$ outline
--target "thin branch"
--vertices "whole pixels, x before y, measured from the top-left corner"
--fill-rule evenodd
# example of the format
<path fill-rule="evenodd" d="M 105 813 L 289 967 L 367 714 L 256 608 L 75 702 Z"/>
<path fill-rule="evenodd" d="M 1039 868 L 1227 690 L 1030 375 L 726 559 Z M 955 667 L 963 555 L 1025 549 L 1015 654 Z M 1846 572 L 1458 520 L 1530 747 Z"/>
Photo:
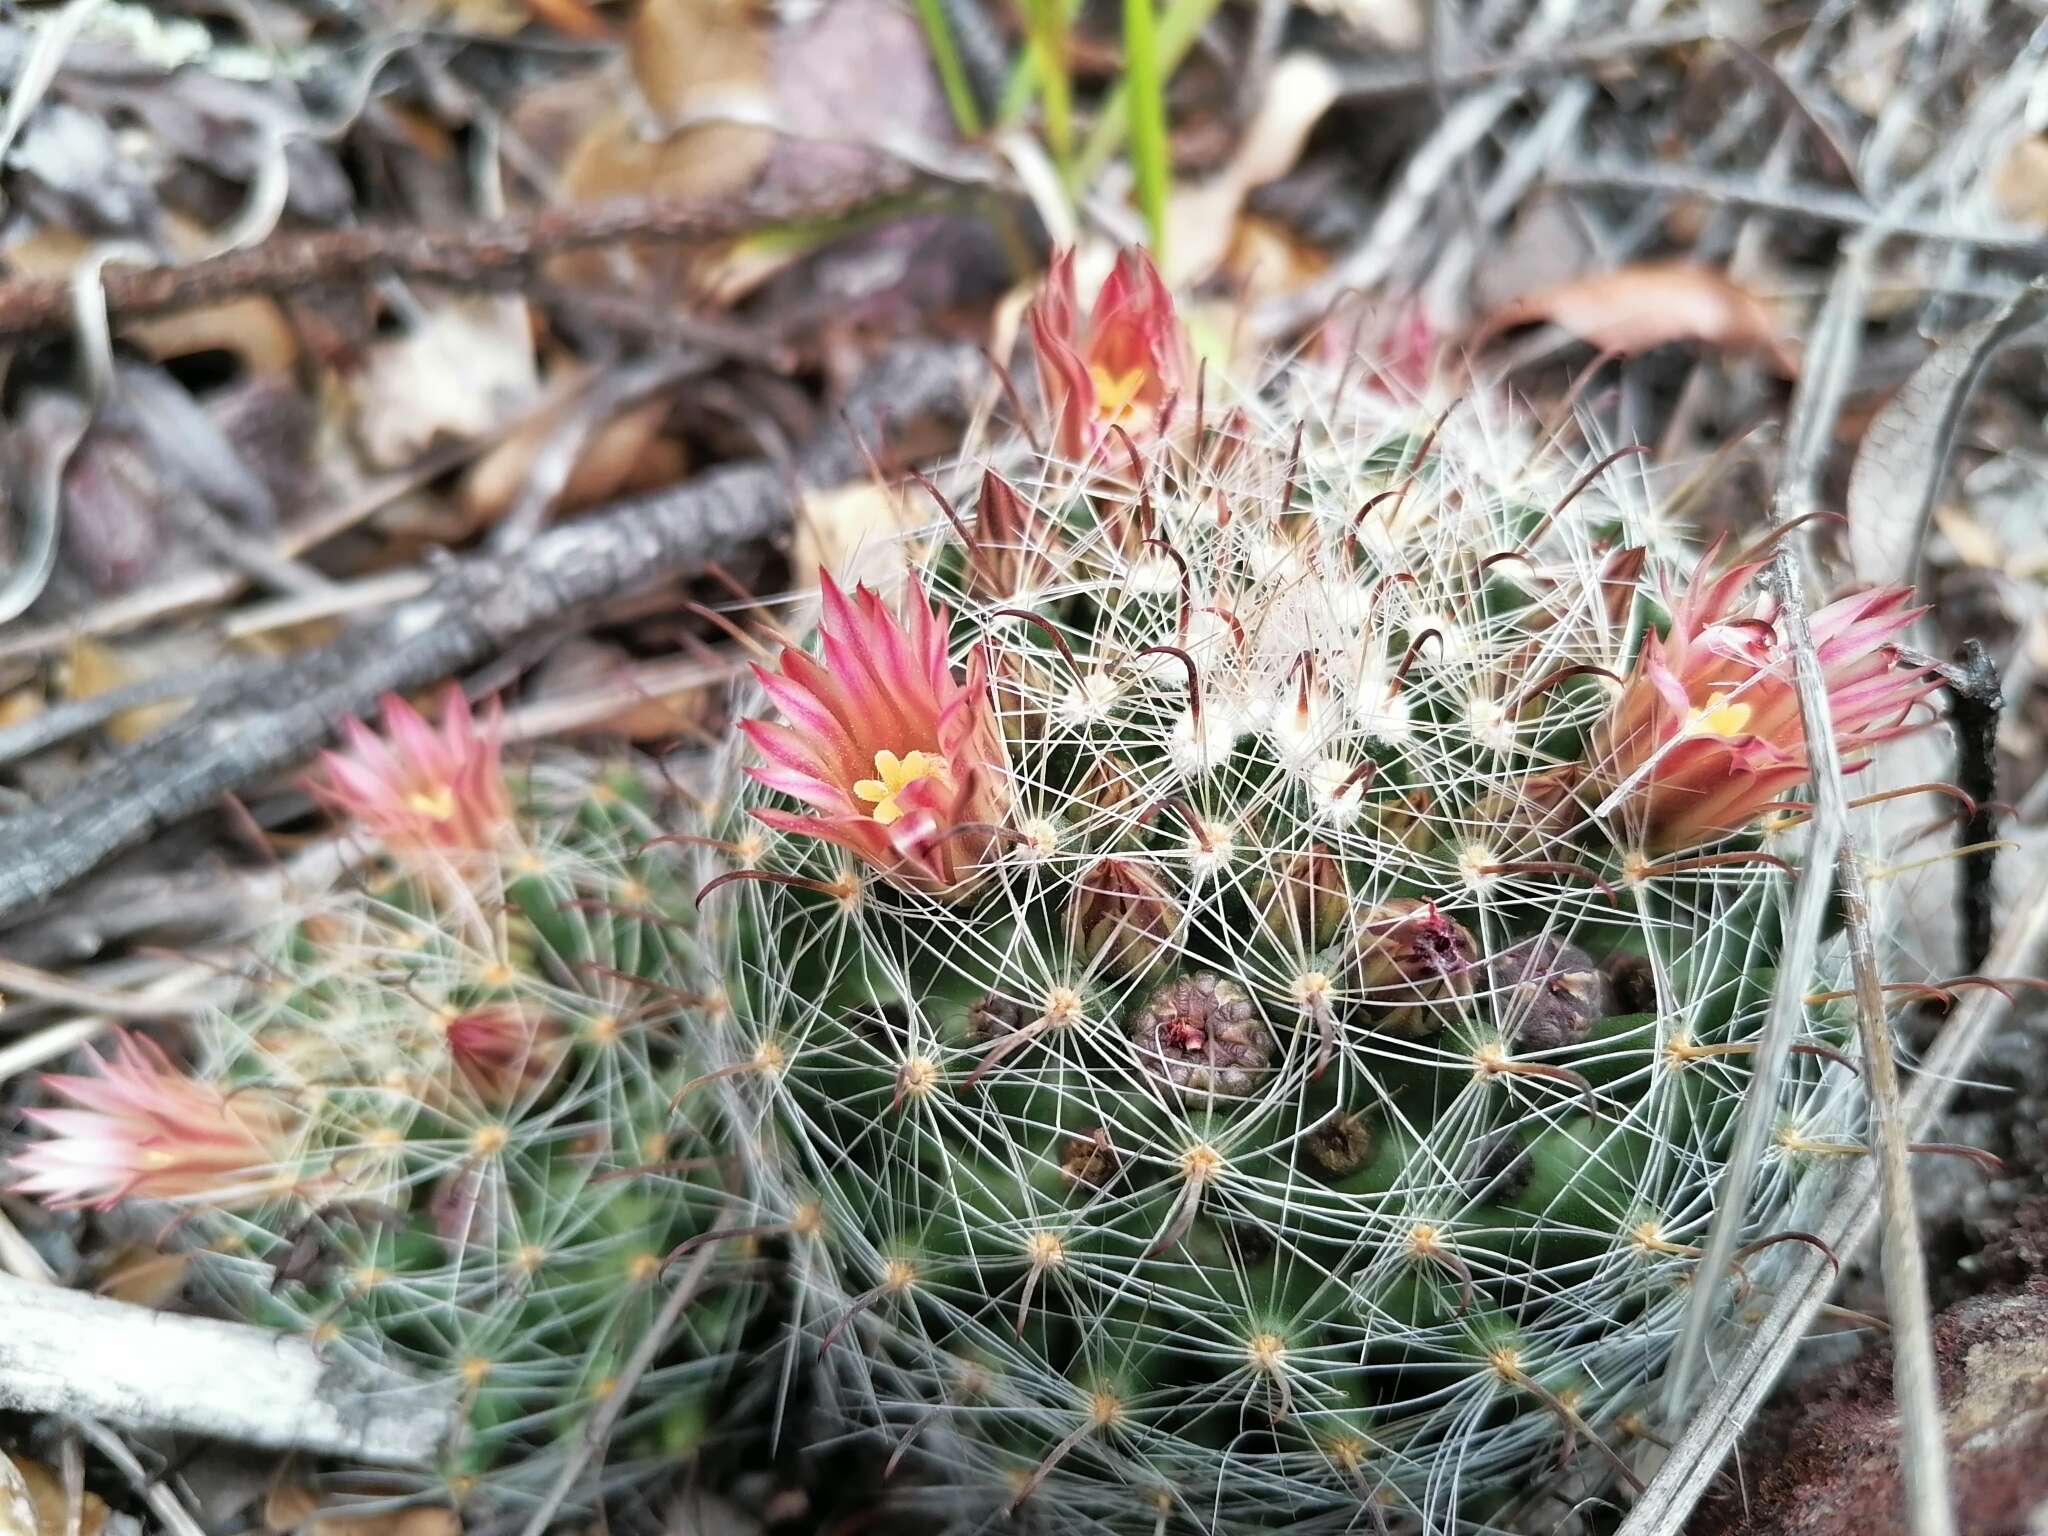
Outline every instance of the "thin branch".
<path fill-rule="evenodd" d="M 107 316 L 113 324 L 247 295 L 279 295 L 363 282 L 386 275 L 466 287 L 498 287 L 520 282 L 543 258 L 575 250 L 629 241 L 696 242 L 732 238 L 765 225 L 841 219 L 911 190 L 919 178 L 898 167 L 835 197 L 757 196 L 743 203 L 707 206 L 700 200 L 626 198 L 592 206 L 548 209 L 507 219 L 430 227 L 383 224 L 275 235 L 257 245 L 181 265 L 136 268 L 110 265 L 103 278 Z M 73 322 L 68 279 L 17 279 L 0 284 L 0 345 L 67 331 Z"/>
<path fill-rule="evenodd" d="M 1721 202 L 1782 216 L 1851 229 L 1877 227 L 1894 236 L 1956 244 L 2048 262 L 2048 240 L 2039 231 L 2022 226 L 2002 224 L 1961 225 L 1940 219 L 1917 216 L 1895 217 L 1871 205 L 1857 194 L 1813 183 L 1772 182 L 1689 167 L 1599 161 L 1561 168 L 1548 177 L 1549 184 L 1563 189 L 1624 191 Z"/>

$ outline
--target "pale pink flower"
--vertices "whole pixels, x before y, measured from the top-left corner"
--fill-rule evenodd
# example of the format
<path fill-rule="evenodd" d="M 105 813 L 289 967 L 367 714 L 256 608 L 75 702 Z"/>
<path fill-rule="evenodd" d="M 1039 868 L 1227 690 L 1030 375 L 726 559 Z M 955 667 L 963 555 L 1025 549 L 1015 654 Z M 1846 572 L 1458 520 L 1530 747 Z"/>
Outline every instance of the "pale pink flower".
<path fill-rule="evenodd" d="M 99 1076 L 46 1075 L 44 1085 L 77 1108 L 25 1110 L 27 1120 L 50 1134 L 15 1154 L 13 1189 L 57 1208 L 108 1208 L 128 1198 L 233 1206 L 275 1195 L 281 1186 L 290 1146 L 290 1118 L 278 1100 L 253 1091 L 236 1094 L 178 1071 L 153 1041 L 123 1033 L 116 1036 L 114 1056 L 101 1062 Z"/>
<path fill-rule="evenodd" d="M 342 723 L 343 750 L 322 753 L 321 771 L 309 787 L 328 805 L 398 850 L 427 849 L 454 853 L 491 851 L 502 844 L 512 821 L 511 798 L 502 774 L 500 717 L 495 704 L 479 722 L 457 686 L 446 688 L 439 726 L 431 725 L 409 704 L 394 694 L 383 698 L 381 734 L 352 718 Z"/>
<path fill-rule="evenodd" d="M 1614 710 L 1595 737 L 1591 761 L 1594 785 L 1603 794 L 1628 785 L 1623 821 L 1646 852 L 1662 852 L 1705 845 L 1742 831 L 1809 775 L 1791 654 L 1779 632 L 1774 602 L 1744 595 L 1762 561 L 1745 561 L 1712 576 L 1701 574 L 1673 605 L 1669 634 L 1648 634 Z M 1911 729 L 1907 715 L 1936 685 L 1924 667 L 1902 666 L 1897 637 L 1919 613 L 1907 589 L 1892 586 L 1845 597 L 1812 613 L 1810 624 L 1830 703 L 1834 734 L 1852 771 L 1866 765 L 1852 754 Z"/>
<path fill-rule="evenodd" d="M 1055 412 L 1054 448 L 1076 464 L 1090 460 L 1113 427 L 1121 427 L 1141 449 L 1167 429 L 1169 414 L 1192 381 L 1191 346 L 1171 295 L 1147 253 L 1135 247 L 1121 251 L 1085 325 L 1079 319 L 1071 249 L 1055 253 L 1046 284 L 1028 312 L 1040 386 L 1048 410 Z M 1122 468 L 1122 455 L 1111 448 L 1105 467 L 1114 472 Z"/>
<path fill-rule="evenodd" d="M 772 828 L 844 847 L 902 884 L 936 890 L 954 887 L 985 852 L 1007 805 L 1007 777 L 989 692 L 986 657 L 978 648 L 970 659 L 964 681 L 956 680 L 948 656 L 949 613 L 933 611 L 920 584 L 912 580 L 900 622 L 865 585 L 849 597 L 827 576 L 821 576 L 825 612 L 820 627 L 821 660 L 794 649 L 783 651 L 779 673 L 755 667 L 760 683 L 787 723 L 749 719 L 740 727 L 767 762 L 746 771 L 760 784 L 811 806 L 810 813 L 763 809 L 753 814 Z"/>

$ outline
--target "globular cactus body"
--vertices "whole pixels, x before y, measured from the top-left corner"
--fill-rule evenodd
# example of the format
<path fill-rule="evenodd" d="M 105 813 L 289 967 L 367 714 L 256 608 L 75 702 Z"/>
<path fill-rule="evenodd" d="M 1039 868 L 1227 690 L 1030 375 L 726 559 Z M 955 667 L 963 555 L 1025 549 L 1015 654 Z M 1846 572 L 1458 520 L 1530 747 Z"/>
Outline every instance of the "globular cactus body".
<path fill-rule="evenodd" d="M 96 1147 L 133 1163 L 131 1176 L 44 1190 L 80 1205 L 153 1197 L 188 1204 L 171 1227 L 230 1311 L 310 1338 L 328 1356 L 373 1362 L 442 1389 L 459 1423 L 448 1445 L 418 1448 L 434 1466 L 427 1479 L 358 1474 L 347 1486 L 388 1496 L 431 1497 L 499 1515 L 544 1496 L 601 1404 L 618 1409 L 602 1458 L 569 1494 L 571 1511 L 631 1476 L 686 1466 L 712 1434 L 750 1296 L 728 1267 L 701 1282 L 645 1374 L 619 1379 L 673 1291 L 669 1256 L 711 1230 L 739 1185 L 715 1092 L 694 1092 L 709 1069 L 695 1022 L 707 1003 L 688 931 L 687 856 L 656 842 L 653 796 L 631 773 L 578 764 L 540 766 L 519 782 L 501 776 L 493 727 L 475 723 L 452 692 L 439 731 L 393 700 L 382 737 L 352 725 L 349 752 L 331 757 L 315 788 L 382 845 L 356 877 L 297 905 L 265 940 L 235 1003 L 199 1023 L 195 1070 L 188 1078 L 150 1047 L 127 1040 L 103 1077 L 56 1080 L 84 1109 L 48 1117 L 59 1136 L 24 1153 L 23 1167 L 62 1170 L 67 1148 Z"/>
<path fill-rule="evenodd" d="M 1775 962 L 1784 866 L 1758 850 L 1759 823 L 1804 771 L 1786 659 L 1760 601 L 1738 580 L 1656 636 L 1658 599 L 1688 579 L 1650 550 L 1628 497 L 1539 462 L 1469 407 L 1437 419 L 1371 385 L 1299 371 L 1230 413 L 1177 395 L 1091 439 L 1063 410 L 1058 441 L 1095 445 L 1085 460 L 1035 458 L 939 523 L 895 602 L 829 585 L 819 635 L 764 673 L 752 752 L 736 758 L 699 934 L 725 978 L 739 1087 L 763 1178 L 790 1220 L 805 1323 L 850 1411 L 925 1456 L 939 1506 L 970 1527 L 1009 1512 L 1060 1531 L 1487 1523 L 1521 1519 L 1564 1456 L 1584 1480 L 1611 1478 L 1627 1416 L 1649 1404 L 1713 1209 Z M 1804 1148 L 1857 1145 L 1855 1075 L 1824 1055 L 1798 1055 L 1778 1093 L 1800 1130 L 1744 1198 L 1749 1238 L 1792 1225 L 1815 1196 Z M 1884 657 L 1855 678 L 1865 740 L 1898 728 L 1926 685 Z M 1889 599 L 1820 625 L 1880 656 L 1900 607 Z M 1814 1009 L 1809 1038 L 1844 1048 L 1838 1021 Z"/>
<path fill-rule="evenodd" d="M 510 1506 L 543 1493 L 670 1294 L 669 1255 L 713 1227 L 729 1196 L 731 1163 L 713 1095 L 688 1092 L 706 1068 L 684 1022 L 703 1001 L 687 990 L 701 974 L 672 915 L 688 909 L 680 859 L 657 847 L 646 791 L 626 773 L 567 776 L 540 773 L 522 787 L 491 848 L 436 860 L 415 856 L 369 888 L 345 887 L 299 921 L 246 1002 L 214 1023 L 205 1071 L 242 1093 L 278 1103 L 290 1120 L 289 1180 L 277 1198 L 206 1216 L 213 1271 L 251 1316 L 446 1384 L 461 1406 L 462 1429 L 439 1470 L 449 1491 L 469 1506 Z M 744 1287 L 705 1286 L 618 1418 L 609 1470 L 579 1484 L 574 1501 L 650 1467 L 685 1465 L 708 1437 L 745 1311 Z"/>

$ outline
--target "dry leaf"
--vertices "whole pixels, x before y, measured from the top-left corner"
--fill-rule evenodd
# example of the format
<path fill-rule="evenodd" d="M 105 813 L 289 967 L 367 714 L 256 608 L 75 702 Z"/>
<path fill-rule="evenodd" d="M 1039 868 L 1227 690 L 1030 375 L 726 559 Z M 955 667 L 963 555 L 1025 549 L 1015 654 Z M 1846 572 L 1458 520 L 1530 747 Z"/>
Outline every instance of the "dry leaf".
<path fill-rule="evenodd" d="M 1472 342 L 1475 351 L 1508 329 L 1534 323 L 1550 322 L 1600 350 L 1629 356 L 1675 342 L 1694 342 L 1726 351 L 1760 354 L 1781 377 L 1794 377 L 1799 369 L 1796 353 L 1779 331 L 1770 309 L 1755 295 L 1719 271 L 1686 261 L 1644 263 L 1561 283 L 1507 302 L 1482 324 Z"/>
<path fill-rule="evenodd" d="M 62 1478 L 40 1462 L 22 1457 L 13 1460 L 11 1465 L 25 1491 L 33 1523 L 28 1528 L 28 1536 L 64 1536 L 68 1529 L 71 1504 Z M 78 1536 L 98 1536 L 107 1523 L 109 1508 L 103 1500 L 91 1492 L 80 1492 Z M 4 1493 L 0 1491 L 0 1532 L 11 1536 Z M 0 1456 L 0 1469 L 9 1465 L 7 1457 Z M 5 1478 L 5 1470 L 0 1470 L 0 1480 Z"/>
<path fill-rule="evenodd" d="M 1993 206 L 2002 217 L 2013 222 L 2048 228 L 2048 135 L 2035 135 L 2015 143 L 1992 172 L 1990 186 Z"/>
<path fill-rule="evenodd" d="M 192 306 L 167 315 L 123 322 L 117 332 L 158 362 L 215 350 L 236 356 L 246 372 L 258 375 L 288 375 L 296 365 L 299 350 L 296 336 L 277 303 L 267 298 L 248 296 L 214 304 Z M 44 224 L 6 248 L 5 259 L 11 270 L 28 277 L 69 277 L 89 245 L 82 236 Z M 211 237 L 197 226 L 170 213 L 164 223 L 173 249 L 190 256 L 205 248 Z"/>
<path fill-rule="evenodd" d="M 712 95 L 764 90 L 769 80 L 773 19 L 772 8 L 760 0 L 640 0 L 629 22 L 626 35 L 626 55 L 643 100 L 657 125 L 680 123 Z"/>
<path fill-rule="evenodd" d="M 582 90 L 585 101 L 613 103 L 586 120 L 563 164 L 560 183 L 564 200 L 585 204 L 634 196 L 708 202 L 740 193 L 753 185 L 775 149 L 774 132 L 759 125 L 713 121 L 685 125 L 694 113 L 715 116 L 719 104 L 766 99 L 773 41 L 772 18 L 759 0 L 640 0 L 626 28 L 626 55 L 640 103 L 619 105 L 614 94 Z M 627 246 L 627 258 L 640 272 L 675 280 L 692 270 L 688 253 L 671 246 Z M 620 251 L 590 251 L 560 257 L 549 269 L 561 281 L 600 283 Z"/>
<path fill-rule="evenodd" d="M 1933 523 L 1948 541 L 1964 565 L 1985 569 L 1999 570 L 2004 568 L 2004 560 L 1997 539 L 1985 529 L 1963 507 L 1945 505 L 1934 508 L 1932 515 Z"/>
<path fill-rule="evenodd" d="M 909 489 L 901 493 L 869 482 L 858 482 L 831 490 L 806 493 L 798 511 L 792 563 L 795 580 L 808 585 L 822 568 L 844 583 L 895 575 L 905 562 L 900 538 L 941 515 L 921 490 Z"/>
<path fill-rule="evenodd" d="M 1262 101 L 1229 164 L 1199 185 L 1174 191 L 1167 211 L 1166 278 L 1176 289 L 1196 285 L 1209 278 L 1230 250 L 1245 199 L 1252 190 L 1293 170 L 1316 123 L 1340 95 L 1340 83 L 1334 69 L 1317 55 L 1296 52 L 1277 61 Z"/>
<path fill-rule="evenodd" d="M 0 1536 L 39 1536 L 37 1514 L 28 1484 L 18 1466 L 6 1454 L 0 1454 Z"/>
<path fill-rule="evenodd" d="M 667 397 L 658 397 L 624 411 L 587 434 L 560 495 L 550 505 L 554 512 L 576 511 L 652 483 L 672 483 L 688 468 L 679 445 L 656 437 L 670 407 Z M 571 388 L 556 386 L 557 404 L 535 413 L 476 462 L 463 478 L 458 500 L 476 528 L 485 526 L 502 515 L 519 495 L 536 460 L 578 398 Z M 650 482 L 651 473 L 666 478 Z"/>
<path fill-rule="evenodd" d="M 60 689 L 65 699 L 85 700 L 171 669 L 192 659 L 189 655 L 162 655 L 146 647 L 120 648 L 82 637 L 74 641 L 67 657 Z M 128 710 L 111 717 L 102 729 L 113 740 L 127 745 L 153 734 L 188 708 L 189 699 L 173 699 Z"/>
<path fill-rule="evenodd" d="M 182 1290 L 191 1257 L 187 1252 L 162 1253 L 142 1245 L 130 1244 L 117 1251 L 105 1276 L 95 1288 L 98 1294 L 150 1309 L 160 1309 L 175 1299 Z"/>
<path fill-rule="evenodd" d="M 394 469 L 412 463 L 439 437 L 466 440 L 484 436 L 532 403 L 540 389 L 530 324 L 524 304 L 516 298 L 488 297 L 452 301 L 436 309 L 409 332 L 373 345 L 353 385 L 356 402 L 355 434 L 368 462 L 377 469 Z"/>
<path fill-rule="evenodd" d="M 536 672 L 532 692 L 536 706 L 544 713 L 551 702 L 568 697 L 580 701 L 606 696 L 625 683 L 628 700 L 610 712 L 576 722 L 576 733 L 614 734 L 636 742 L 661 741 L 700 734 L 723 701 L 726 689 L 724 680 L 663 689 L 640 684 L 649 672 L 618 647 L 591 640 L 581 640 L 558 646 Z"/>
<path fill-rule="evenodd" d="M 459 1515 L 451 1509 L 431 1506 L 414 1506 L 357 1514 L 322 1509 L 317 1495 L 302 1487 L 286 1486 L 272 1489 L 265 1501 L 262 1520 L 269 1532 L 299 1536 L 461 1536 L 462 1526 Z"/>

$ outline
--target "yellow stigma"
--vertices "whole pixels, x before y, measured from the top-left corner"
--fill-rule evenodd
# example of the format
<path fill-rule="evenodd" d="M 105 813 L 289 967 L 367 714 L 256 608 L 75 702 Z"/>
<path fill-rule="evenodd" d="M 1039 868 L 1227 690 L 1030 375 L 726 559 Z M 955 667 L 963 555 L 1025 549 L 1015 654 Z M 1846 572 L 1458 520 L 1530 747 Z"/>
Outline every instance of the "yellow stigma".
<path fill-rule="evenodd" d="M 1095 390 L 1097 418 L 1108 424 L 1125 424 L 1135 413 L 1134 404 L 1146 381 L 1146 370 L 1141 367 L 1131 369 L 1121 374 L 1112 374 L 1101 365 L 1092 365 L 1088 371 Z"/>
<path fill-rule="evenodd" d="M 947 768 L 944 758 L 916 749 L 901 758 L 889 751 L 880 749 L 874 756 L 877 778 L 857 781 L 852 789 L 859 799 L 874 804 L 873 819 L 883 825 L 890 825 L 904 813 L 896 798 L 910 785 L 928 778 L 947 779 Z"/>
<path fill-rule="evenodd" d="M 455 813 L 455 797 L 452 788 L 446 785 L 434 785 L 429 788 L 413 791 L 406 796 L 404 804 L 409 811 L 437 822 L 449 821 Z"/>
<path fill-rule="evenodd" d="M 1709 734 L 1724 737 L 1740 735 L 1746 731 L 1752 714 L 1752 707 L 1744 702 L 1732 701 L 1723 692 L 1709 695 L 1706 705 L 1689 711 L 1685 729 L 1688 734 Z"/>

